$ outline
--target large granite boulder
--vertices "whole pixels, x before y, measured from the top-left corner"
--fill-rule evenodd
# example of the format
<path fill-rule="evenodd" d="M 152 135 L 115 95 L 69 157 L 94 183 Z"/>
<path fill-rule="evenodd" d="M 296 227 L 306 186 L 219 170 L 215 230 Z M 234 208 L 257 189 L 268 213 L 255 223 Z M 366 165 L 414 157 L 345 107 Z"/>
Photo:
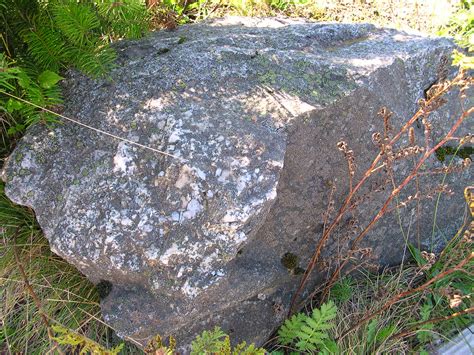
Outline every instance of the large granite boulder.
<path fill-rule="evenodd" d="M 383 105 L 393 111 L 392 124 L 395 129 L 416 111 L 416 103 L 438 77 L 454 46 L 446 39 L 435 39 L 366 25 L 309 23 L 302 20 L 229 18 L 156 33 L 141 41 L 118 43 L 118 67 L 105 80 L 93 80 L 72 72 L 65 82 L 65 115 L 130 141 L 121 141 L 66 121 L 52 128 L 37 124 L 28 131 L 9 159 L 3 172 L 8 196 L 17 203 L 33 208 L 53 251 L 70 262 L 94 282 L 111 282 L 112 290 L 102 301 L 103 316 L 120 334 L 145 344 L 152 335 L 174 335 L 185 345 L 200 331 L 219 324 L 237 341 L 244 340 L 261 344 L 285 317 L 292 296 L 320 235 L 332 185 L 338 186 L 333 197 L 337 205 L 348 190 L 346 164 L 335 144 L 343 138 L 354 152 L 358 168 L 357 179 L 378 152 L 370 137 L 383 126 L 376 114 Z M 405 241 L 397 222 L 399 218 L 406 236 L 426 247 L 431 241 L 433 201 L 415 213 L 416 203 L 401 210 L 400 218 L 392 211 L 366 239 L 364 245 L 372 248 L 372 261 L 384 264 L 399 262 L 404 254 Z M 347 216 L 338 233 L 343 236 L 345 226 L 353 231 L 355 217 L 362 227 L 387 197 L 387 176 L 381 171 L 371 182 L 372 198 L 358 198 L 358 210 Z M 469 171 L 456 175 L 455 196 L 441 201 L 435 239 L 449 236 L 463 215 L 460 193 Z M 433 115 L 434 134 L 438 137 L 450 127 L 450 116 L 459 112 L 456 99 Z M 329 258 L 345 245 L 331 240 L 324 255 Z M 316 271 L 308 284 L 307 293 L 326 273 Z M 395 170 L 397 180 L 412 167 L 410 161 Z M 134 142 L 168 153 L 164 154 L 138 146 Z M 429 166 L 440 167 L 441 163 L 432 158 Z M 415 226 L 420 215 L 428 222 Z M 416 133 L 423 140 L 422 126 Z"/>

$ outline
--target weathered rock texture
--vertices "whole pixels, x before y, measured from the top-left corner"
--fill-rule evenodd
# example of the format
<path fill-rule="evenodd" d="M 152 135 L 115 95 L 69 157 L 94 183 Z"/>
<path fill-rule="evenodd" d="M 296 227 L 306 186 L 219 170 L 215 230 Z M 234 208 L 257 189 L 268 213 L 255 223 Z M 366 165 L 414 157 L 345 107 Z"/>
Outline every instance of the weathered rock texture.
<path fill-rule="evenodd" d="M 119 66 L 111 75 L 111 80 L 93 80 L 71 73 L 65 84 L 67 95 L 64 113 L 87 124 L 176 156 L 165 156 L 66 122 L 51 130 L 41 125 L 31 128 L 11 156 L 4 171 L 7 195 L 15 202 L 33 207 L 53 251 L 73 264 L 95 283 L 105 279 L 114 285 L 111 292 L 102 302 L 104 316 L 122 336 L 131 337 L 144 344 L 155 334 L 174 334 L 183 345 L 204 329 L 219 325 L 237 340 L 263 342 L 285 316 L 291 296 L 321 234 L 323 214 L 327 207 L 331 183 L 337 183 L 335 199 L 338 204 L 347 190 L 346 164 L 335 143 L 344 138 L 354 151 L 359 169 L 364 169 L 378 152 L 370 137 L 383 126 L 376 114 L 383 105 L 393 111 L 394 130 L 416 110 L 416 102 L 437 79 L 440 68 L 454 47 L 447 39 L 432 39 L 366 25 L 320 24 L 293 20 L 232 18 L 209 23 L 182 27 L 172 32 L 159 32 L 142 41 L 119 43 Z M 373 248 L 373 262 L 390 263 L 401 261 L 404 239 L 393 212 L 367 237 L 365 245 Z M 431 239 L 432 201 L 416 213 L 416 203 L 401 211 L 401 222 L 411 240 L 416 240 L 416 216 L 424 217 L 420 237 L 425 246 Z M 436 238 L 448 237 L 462 216 L 462 199 L 457 195 L 441 203 Z M 369 201 L 362 199 L 355 215 L 361 227 L 377 210 L 387 193 L 381 189 Z M 459 110 L 454 101 L 433 116 L 435 137 L 450 127 L 448 117 Z M 326 258 L 344 245 L 329 241 Z M 395 180 L 408 171 L 411 163 L 397 167 Z M 387 179 L 382 173 L 370 182 L 373 189 Z M 457 194 L 468 177 L 466 172 L 457 177 Z M 309 288 L 321 279 L 316 271 Z M 417 137 L 422 142 L 423 128 L 418 128 Z M 442 166 L 434 158 L 430 166 Z"/>

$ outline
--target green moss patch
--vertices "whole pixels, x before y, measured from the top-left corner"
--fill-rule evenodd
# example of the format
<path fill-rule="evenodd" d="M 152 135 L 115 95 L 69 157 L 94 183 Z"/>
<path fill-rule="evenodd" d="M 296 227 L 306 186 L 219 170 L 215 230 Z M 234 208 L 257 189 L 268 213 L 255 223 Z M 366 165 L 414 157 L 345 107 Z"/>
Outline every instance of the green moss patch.
<path fill-rule="evenodd" d="M 474 147 L 471 146 L 465 147 L 458 149 L 456 147 L 448 146 L 444 146 L 439 148 L 438 148 L 435 153 L 437 158 L 440 162 L 444 162 L 445 161 L 447 156 L 451 155 L 455 155 L 460 158 L 463 159 L 470 158 L 470 156 L 474 154 Z"/>

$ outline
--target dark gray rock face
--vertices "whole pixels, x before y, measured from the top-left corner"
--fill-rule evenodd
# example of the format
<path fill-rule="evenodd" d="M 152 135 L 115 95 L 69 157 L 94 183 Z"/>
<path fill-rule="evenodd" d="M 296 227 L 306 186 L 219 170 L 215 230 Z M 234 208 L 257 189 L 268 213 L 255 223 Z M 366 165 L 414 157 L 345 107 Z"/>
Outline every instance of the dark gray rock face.
<path fill-rule="evenodd" d="M 446 39 L 432 39 L 366 25 L 323 24 L 284 19 L 227 18 L 210 23 L 181 27 L 172 32 L 160 32 L 138 42 L 119 43 L 119 67 L 111 73 L 111 80 L 92 80 L 73 72 L 65 83 L 67 95 L 64 114 L 121 137 L 172 155 L 165 155 L 65 122 L 51 130 L 41 125 L 31 128 L 13 153 L 3 172 L 8 196 L 17 203 L 33 207 L 52 249 L 95 282 L 106 280 L 114 284 L 111 292 L 102 302 L 104 317 L 121 335 L 145 344 L 153 334 L 174 335 L 185 345 L 200 331 L 220 324 L 236 341 L 244 340 L 261 344 L 282 320 L 288 310 L 290 299 L 320 236 L 332 182 L 336 184 L 335 200 L 338 204 L 348 189 L 346 164 L 335 144 L 342 139 L 349 143 L 360 171 L 368 167 L 378 151 L 371 141 L 372 134 L 383 129 L 377 113 L 383 105 L 393 111 L 394 130 L 416 111 L 416 102 L 436 79 L 443 59 L 449 56 L 454 46 Z M 364 245 L 373 249 L 374 260 L 384 264 L 401 261 L 405 242 L 394 211 L 366 238 Z M 406 237 L 429 245 L 434 202 L 415 212 L 416 203 L 402 210 L 400 220 Z M 436 238 L 448 237 L 462 217 L 461 189 L 469 178 L 467 171 L 455 177 L 455 196 L 441 201 Z M 389 192 L 380 189 L 371 200 L 361 199 L 357 214 L 361 226 L 374 214 Z M 449 117 L 460 111 L 454 100 L 434 115 L 434 133 L 438 137 L 449 128 Z M 329 242 L 325 257 L 332 257 L 343 244 Z M 409 161 L 395 170 L 397 180 L 412 167 Z M 313 287 L 325 273 L 316 271 L 307 288 Z M 373 187 L 387 178 L 382 173 L 371 181 Z M 424 221 L 418 230 L 415 225 L 420 214 Z M 442 166 L 433 157 L 429 166 Z M 424 131 L 420 128 L 416 135 L 422 141 Z"/>

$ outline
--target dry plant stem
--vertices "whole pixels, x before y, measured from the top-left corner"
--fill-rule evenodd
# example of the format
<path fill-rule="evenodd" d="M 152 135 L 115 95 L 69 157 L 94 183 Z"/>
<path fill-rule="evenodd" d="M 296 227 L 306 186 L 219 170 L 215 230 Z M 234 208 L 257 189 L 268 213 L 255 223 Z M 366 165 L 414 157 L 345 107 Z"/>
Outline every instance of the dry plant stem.
<path fill-rule="evenodd" d="M 463 315 L 468 314 L 474 313 L 474 307 L 471 307 L 458 312 L 452 314 L 448 316 L 444 316 L 431 319 L 421 322 L 415 324 L 411 326 L 409 330 L 403 331 L 396 334 L 389 338 L 389 340 L 392 340 L 409 336 L 420 327 L 427 324 L 433 323 L 437 323 L 443 321 L 449 320 Z"/>
<path fill-rule="evenodd" d="M 416 231 L 417 241 L 417 248 L 420 249 L 421 247 L 421 243 L 420 238 L 421 234 L 420 230 L 421 226 L 420 220 L 421 222 L 421 206 L 420 199 L 417 199 L 416 204 L 417 202 L 416 211 L 416 225 L 417 233 Z M 419 178 L 418 174 L 417 174 L 415 182 L 416 188 L 416 195 L 420 194 L 420 185 Z M 413 159 L 413 165 L 416 166 L 416 161 L 417 160 Z"/>
<path fill-rule="evenodd" d="M 418 171 L 425 161 L 439 148 L 447 141 L 447 138 L 451 137 L 458 128 L 465 118 L 474 112 L 474 107 L 472 107 L 463 113 L 457 120 L 445 137 L 438 142 L 434 147 L 426 151 L 422 158 L 418 162 L 416 166 L 412 171 L 398 187 L 393 190 L 391 194 L 387 199 L 382 207 L 377 214 L 365 228 L 357 237 L 354 241 L 351 250 L 355 250 L 360 242 L 376 223 L 386 212 L 394 197 L 396 197 L 405 186 L 416 176 Z M 341 271 L 349 260 L 345 260 L 337 267 L 327 285 L 322 297 L 324 299 L 329 289 L 338 277 Z"/>
<path fill-rule="evenodd" d="M 356 193 L 373 173 L 378 170 L 377 165 L 384 155 L 380 151 L 368 169 L 366 171 L 361 179 L 353 189 L 349 193 L 338 212 L 337 216 L 319 240 L 314 253 L 305 272 L 298 288 L 293 295 L 289 311 L 289 315 L 291 315 L 297 299 L 305 285 L 319 258 L 323 247 L 331 234 L 342 219 Z M 416 121 L 418 119 L 427 114 L 426 109 L 433 102 L 453 88 L 455 84 L 463 78 L 463 72 L 461 71 L 451 82 L 440 90 L 428 100 L 426 101 L 426 105 L 418 110 L 403 126 L 396 135 L 392 138 L 388 144 L 391 145 L 395 144 L 402 136 Z"/>
<path fill-rule="evenodd" d="M 363 324 L 372 319 L 384 311 L 403 298 L 407 297 L 418 292 L 420 292 L 428 288 L 429 286 L 447 276 L 457 271 L 466 272 L 463 268 L 470 260 L 474 258 L 474 252 L 470 252 L 472 253 L 464 259 L 454 267 L 443 272 L 437 275 L 423 284 L 413 289 L 402 292 L 398 294 L 390 299 L 380 308 L 376 311 L 366 316 L 360 320 L 353 326 L 345 332 L 339 338 L 339 340 L 345 337 L 349 333 L 361 326 Z"/>

